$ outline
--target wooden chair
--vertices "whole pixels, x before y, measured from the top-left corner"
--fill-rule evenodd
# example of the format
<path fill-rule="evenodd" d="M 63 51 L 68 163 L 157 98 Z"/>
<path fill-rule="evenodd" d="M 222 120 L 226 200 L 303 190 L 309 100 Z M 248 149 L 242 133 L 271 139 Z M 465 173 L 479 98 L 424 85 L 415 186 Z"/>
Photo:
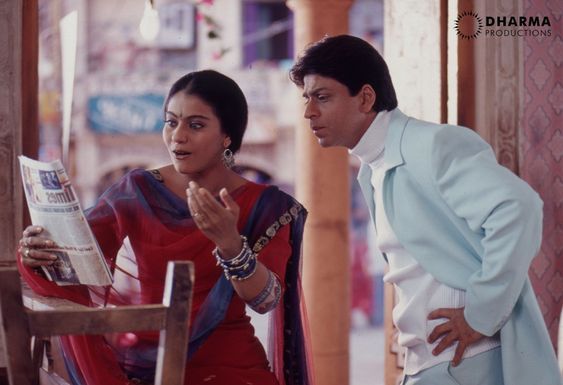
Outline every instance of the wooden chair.
<path fill-rule="evenodd" d="M 194 276 L 193 264 L 189 262 L 169 262 L 162 304 L 131 306 L 122 306 L 111 308 L 91 308 L 68 301 L 38 296 L 25 289 L 22 302 L 22 288 L 19 273 L 15 267 L 0 267 L 0 307 L 7 360 L 8 377 L 11 385 L 38 385 L 42 363 L 45 337 L 56 335 L 79 334 L 99 334 L 117 332 L 160 330 L 160 334 L 155 381 L 155 385 L 183 385 L 188 342 L 188 334 Z M 60 377 L 53 375 L 49 383 L 62 383 Z"/>

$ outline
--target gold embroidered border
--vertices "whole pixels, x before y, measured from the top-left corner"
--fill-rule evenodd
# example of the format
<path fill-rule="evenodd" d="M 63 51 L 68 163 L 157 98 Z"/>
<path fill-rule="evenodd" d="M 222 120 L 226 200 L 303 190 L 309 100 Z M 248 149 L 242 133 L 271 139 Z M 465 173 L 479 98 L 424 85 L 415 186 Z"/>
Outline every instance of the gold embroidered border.
<path fill-rule="evenodd" d="M 252 249 L 255 254 L 261 251 L 277 233 L 280 228 L 288 224 L 293 220 L 297 218 L 298 214 L 303 210 L 303 206 L 296 202 L 289 210 L 285 212 L 266 230 L 265 235 L 262 236 L 257 240 Z"/>

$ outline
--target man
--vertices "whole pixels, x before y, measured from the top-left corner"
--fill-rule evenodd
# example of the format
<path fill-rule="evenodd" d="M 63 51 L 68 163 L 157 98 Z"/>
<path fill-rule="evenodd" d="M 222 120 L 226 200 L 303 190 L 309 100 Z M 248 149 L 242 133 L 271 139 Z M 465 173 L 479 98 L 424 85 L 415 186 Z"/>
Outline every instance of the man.
<path fill-rule="evenodd" d="M 303 89 L 306 102 L 305 115 L 321 147 L 345 146 L 362 161 L 358 178 L 375 224 L 378 246 L 390 265 L 384 281 L 394 283 L 399 300 L 393 311 L 393 320 L 399 332 L 399 343 L 406 348 L 404 385 L 533 385 L 560 385 L 561 380 L 554 353 L 543 319 L 527 276 L 528 268 L 541 243 L 542 201 L 526 183 L 498 164 L 490 147 L 475 133 L 467 128 L 429 123 L 406 116 L 398 109 L 396 96 L 386 63 L 373 47 L 359 38 L 342 35 L 323 39 L 308 47 L 290 71 L 291 80 Z"/>

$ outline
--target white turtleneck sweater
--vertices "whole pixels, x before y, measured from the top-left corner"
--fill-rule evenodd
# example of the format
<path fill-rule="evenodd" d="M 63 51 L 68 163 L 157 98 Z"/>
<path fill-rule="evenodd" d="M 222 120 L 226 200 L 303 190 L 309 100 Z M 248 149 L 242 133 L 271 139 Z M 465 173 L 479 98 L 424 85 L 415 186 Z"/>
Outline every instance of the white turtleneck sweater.
<path fill-rule="evenodd" d="M 382 189 L 384 175 L 390 169 L 384 162 L 384 144 L 388 129 L 391 113 L 387 111 L 381 111 L 357 144 L 350 152 L 370 167 L 372 172 L 371 183 L 374 190 L 376 240 L 379 250 L 386 255 L 389 265 L 389 271 L 384 277 L 385 282 L 395 285 L 397 302 L 393 310 L 393 321 L 399 332 L 398 343 L 406 349 L 404 374 L 412 375 L 439 363 L 452 360 L 455 352 L 455 344 L 436 356 L 431 353 L 440 341 L 430 344 L 426 340 L 434 328 L 445 321 L 444 319 L 436 320 L 427 320 L 428 313 L 439 308 L 459 308 L 465 305 L 465 291 L 452 288 L 439 282 L 426 272 L 397 239 L 385 213 Z M 498 338 L 485 338 L 467 349 L 464 354 L 464 359 L 501 345 Z M 399 195 L 396 199 L 401 199 Z"/>

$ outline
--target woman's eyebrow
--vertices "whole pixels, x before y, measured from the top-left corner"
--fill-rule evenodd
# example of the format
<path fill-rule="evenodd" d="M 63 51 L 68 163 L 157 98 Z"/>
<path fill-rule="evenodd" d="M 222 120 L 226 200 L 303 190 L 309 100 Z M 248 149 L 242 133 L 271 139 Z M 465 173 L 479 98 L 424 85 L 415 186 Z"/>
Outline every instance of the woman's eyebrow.
<path fill-rule="evenodd" d="M 206 120 L 210 120 L 210 118 L 206 116 L 202 115 L 197 115 L 199 114 L 192 115 L 185 117 L 185 118 L 180 115 L 177 115 L 171 111 L 166 111 L 166 114 L 169 114 L 178 119 L 187 119 L 198 118 Z"/>

